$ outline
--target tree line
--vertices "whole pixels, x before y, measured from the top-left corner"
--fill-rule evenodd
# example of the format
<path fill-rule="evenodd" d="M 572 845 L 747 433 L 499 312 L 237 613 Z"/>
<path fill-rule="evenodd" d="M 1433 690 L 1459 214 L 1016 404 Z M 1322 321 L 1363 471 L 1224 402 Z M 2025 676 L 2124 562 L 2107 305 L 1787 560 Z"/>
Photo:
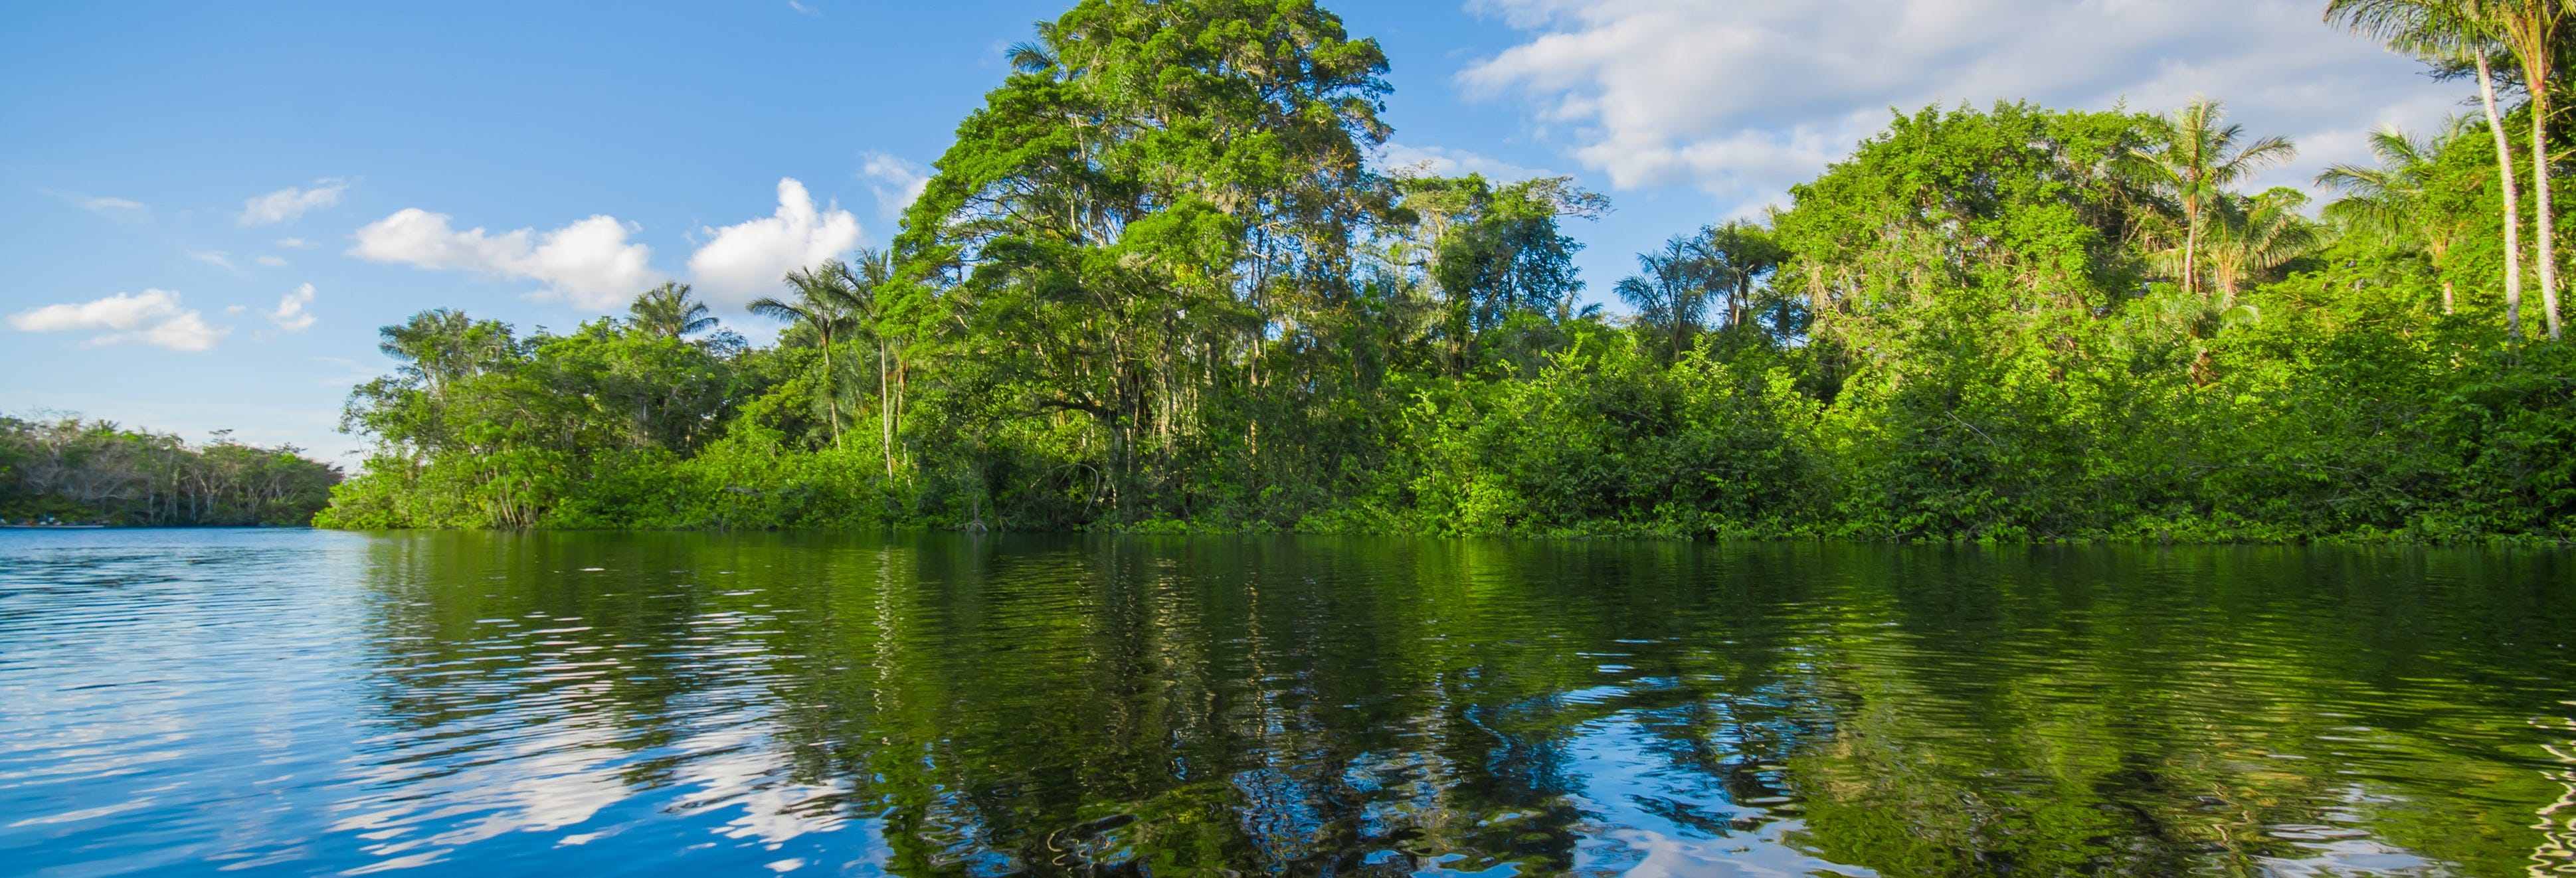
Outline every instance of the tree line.
<path fill-rule="evenodd" d="M 2561 539 L 2576 529 L 2576 410 L 2558 321 L 2553 164 L 2569 145 L 2548 123 L 2562 31 L 2531 4 L 2336 0 L 2325 17 L 2478 84 L 2484 120 L 2376 137 L 2378 163 L 2327 170 L 2334 201 L 2244 185 L 2297 147 L 2244 129 L 2208 98 L 2165 113 L 1960 105 L 1901 115 L 1770 213 L 1677 235 L 1610 288 L 1631 315 L 1587 305 L 1567 227 L 1610 208 L 1565 178 L 1508 181 L 1377 167 L 1389 59 L 1310 0 L 1087 0 L 1010 51 L 1012 70 L 968 118 L 888 248 L 800 271 L 752 313 L 789 321 L 774 345 L 747 345 L 678 284 L 646 293 L 628 312 L 554 335 L 434 309 L 382 333 L 401 369 L 353 392 L 344 424 L 377 446 L 320 520 L 341 527 L 762 527 L 882 524 L 969 528 L 1986 539 Z M 2522 306 L 2524 268 L 2542 292 L 2537 321 Z M 2539 71 L 2516 88 L 2496 68 Z"/>
<path fill-rule="evenodd" d="M 342 474 L 335 468 L 310 460 L 292 446 L 259 446 L 232 440 L 229 431 L 218 432 L 210 442 L 191 444 L 177 436 L 123 428 L 112 422 L 60 416 L 47 418 L 0 417 L 0 522 L 162 526 L 307 525 L 325 505 Z"/>

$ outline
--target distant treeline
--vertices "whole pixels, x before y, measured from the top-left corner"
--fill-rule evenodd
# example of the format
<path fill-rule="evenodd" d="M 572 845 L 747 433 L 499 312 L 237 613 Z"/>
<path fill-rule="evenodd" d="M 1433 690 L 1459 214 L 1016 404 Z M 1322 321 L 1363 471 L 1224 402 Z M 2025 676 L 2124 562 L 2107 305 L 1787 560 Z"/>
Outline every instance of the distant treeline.
<path fill-rule="evenodd" d="M 1900 116 L 1769 215 L 1678 234 L 1613 289 L 1633 317 L 1586 307 L 1563 224 L 1598 215 L 1607 202 L 1561 178 L 1508 182 L 1377 167 L 1387 59 L 1310 0 L 1087 0 L 1011 53 L 1014 71 L 965 122 L 887 251 L 794 273 L 788 295 L 750 310 L 790 322 L 774 347 L 747 346 L 676 285 L 568 334 L 535 333 L 441 309 L 382 331 L 400 371 L 357 388 L 345 422 L 378 448 L 320 521 L 340 527 L 766 527 L 827 525 L 1548 535 L 1807 536 L 1865 539 L 2564 540 L 2576 534 L 2576 354 L 2561 339 L 2559 274 L 2572 187 L 2543 187 L 2576 143 L 2548 121 L 2546 80 L 2459 126 L 2374 139 L 2379 161 L 2323 175 L 2343 196 L 2313 213 L 2303 192 L 2243 185 L 2295 147 L 2242 129 L 2206 99 L 2165 113 L 1939 106 Z M 2407 32 L 2379 34 L 2448 70 L 2468 62 Z M 2399 3 L 2373 27 L 2450 27 Z"/>
<path fill-rule="evenodd" d="M 120 428 L 114 423 L 66 416 L 47 419 L 0 418 L 0 518 L 9 523 L 37 521 L 143 526 L 304 525 L 311 522 L 342 478 L 339 469 L 306 458 L 293 446 L 261 447 L 219 438 L 194 446 L 173 435 Z"/>

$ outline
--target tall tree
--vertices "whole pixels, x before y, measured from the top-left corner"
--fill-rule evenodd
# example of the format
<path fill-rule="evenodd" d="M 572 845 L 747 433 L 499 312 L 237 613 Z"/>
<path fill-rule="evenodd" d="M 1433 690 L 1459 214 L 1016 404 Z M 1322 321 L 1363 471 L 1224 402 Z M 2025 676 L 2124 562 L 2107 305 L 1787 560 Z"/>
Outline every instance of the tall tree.
<path fill-rule="evenodd" d="M 399 371 L 425 385 L 433 397 L 443 397 L 448 386 L 457 380 L 478 373 L 514 353 L 516 342 L 508 326 L 492 321 L 477 321 L 462 311 L 442 308 L 421 311 L 403 323 L 380 328 L 380 351 L 400 362 Z"/>
<path fill-rule="evenodd" d="M 2567 0 L 2498 0 L 2492 5 L 2497 21 L 2494 30 L 2520 63 L 2530 104 L 2530 135 L 2535 211 L 2535 260 L 2548 337 L 2553 341 L 2561 338 L 2551 181 L 2551 152 L 2546 134 L 2552 111 L 2551 80 L 2557 72 L 2557 52 L 2567 11 Z"/>
<path fill-rule="evenodd" d="M 838 377 L 832 354 L 838 343 L 861 324 L 862 301 L 857 278 L 847 264 L 836 260 L 790 273 L 785 280 L 797 291 L 793 302 L 765 296 L 747 304 L 750 313 L 809 326 L 815 334 L 822 353 L 822 369 L 818 390 L 835 447 L 839 446 L 842 429 L 839 416 Z"/>
<path fill-rule="evenodd" d="M 1742 327 L 1755 284 L 1775 270 L 1787 256 L 1763 226 L 1739 221 L 1703 228 L 1696 234 L 1671 238 L 1660 251 L 1639 255 L 1640 273 L 1621 280 L 1613 290 L 1639 312 L 1639 322 L 1654 329 L 1664 345 L 1675 358 L 1689 350 L 1696 335 L 1716 321 L 1729 331 Z"/>
<path fill-rule="evenodd" d="M 2130 166 L 2160 138 L 2161 120 L 2127 111 L 2057 112 L 2022 103 L 1998 103 L 1988 110 L 1932 107 L 1899 117 L 1818 179 L 1790 188 L 1796 206 L 1769 218 L 1769 237 L 1795 257 L 1788 268 L 1819 327 L 1830 336 L 1862 331 L 1880 315 L 1978 291 L 1976 309 L 2014 311 L 2040 308 L 2097 311 L 2113 307 L 2146 280 L 2136 247 L 2144 230 L 2164 223 L 2138 206 L 2156 201 Z"/>
<path fill-rule="evenodd" d="M 1768 229 L 1750 222 L 1733 221 L 1704 229 L 1695 240 L 1694 249 L 1707 266 L 1712 279 L 1726 299 L 1727 328 L 1733 330 L 1743 324 L 1756 282 L 1775 271 L 1788 255 L 1773 239 Z"/>
<path fill-rule="evenodd" d="M 2325 13 L 2327 21 L 2342 24 L 2354 32 L 2383 42 L 2393 51 L 2440 65 L 2469 60 L 2477 75 L 2482 107 L 2495 147 L 2501 190 L 2507 335 L 2519 338 L 2522 283 L 2519 206 L 2520 200 L 2511 145 L 2496 98 L 2490 54 L 2506 45 L 2499 24 L 2518 0 L 2331 0 Z"/>
<path fill-rule="evenodd" d="M 2278 188 L 2252 196 L 2228 195 L 2213 206 L 2206 252 L 2217 299 L 2214 307 L 2223 312 L 2235 307 L 2237 295 L 2247 282 L 2271 280 L 2279 268 L 2314 251 L 2323 239 L 2314 224 L 2299 212 L 2309 200 L 2303 193 L 2288 188 Z"/>
<path fill-rule="evenodd" d="M 2200 248 L 2211 208 L 2232 191 L 2230 187 L 2264 167 L 2294 158 L 2295 146 L 2276 135 L 2248 141 L 2242 125 L 2226 123 L 2222 103 L 2201 96 L 2161 120 L 2154 143 L 2134 155 L 2129 163 L 2148 183 L 2171 197 L 2183 215 L 2185 237 L 2178 273 L 2186 294 L 2199 294 Z"/>
<path fill-rule="evenodd" d="M 719 322 L 711 314 L 708 306 L 694 297 L 689 285 L 672 282 L 667 282 L 640 295 L 629 307 L 631 324 L 656 336 L 677 340 L 692 334 L 712 329 Z"/>
<path fill-rule="evenodd" d="M 2347 230 L 2376 236 L 2404 247 L 2421 250 L 2442 276 L 2443 313 L 2454 313 L 2456 306 L 2455 280 L 2448 275 L 2448 257 L 2457 229 L 2457 219 L 2428 203 L 2427 190 L 2436 171 L 2435 157 L 2456 140 L 2462 124 L 2455 120 L 2446 133 L 2427 141 L 2417 140 L 2392 127 L 2373 133 L 2369 144 L 2378 161 L 2377 168 L 2343 163 L 2331 166 L 2317 177 L 2317 182 L 2348 193 L 2322 209 L 2322 218 Z"/>
<path fill-rule="evenodd" d="M 1608 210 L 1607 198 L 1574 186 L 1570 177 L 1541 178 L 1496 186 L 1473 174 L 1462 178 L 1421 177 L 1400 179 L 1402 212 L 1410 219 L 1405 261 L 1423 269 L 1422 277 L 1443 313 L 1441 328 L 1451 375 L 1464 374 L 1479 335 L 1520 312 L 1552 314 L 1565 309 L 1584 286 L 1571 260 L 1582 245 L 1560 232 L 1561 217 L 1595 218 Z"/>
<path fill-rule="evenodd" d="M 879 384 L 877 396 L 880 409 L 881 445 L 888 477 L 894 476 L 896 464 L 895 438 L 899 413 L 896 395 L 892 386 L 894 333 L 885 310 L 887 293 L 895 281 L 897 266 L 892 252 L 862 248 L 849 272 L 851 312 L 857 320 L 856 332 L 875 345 Z"/>
<path fill-rule="evenodd" d="M 1331 349 L 1333 330 L 1354 321 L 1353 240 L 1387 210 L 1388 186 L 1369 169 L 1368 152 L 1384 140 L 1385 56 L 1373 41 L 1347 37 L 1339 17 L 1306 0 L 1086 0 L 1011 53 L 1015 71 L 964 124 L 907 217 L 895 247 L 903 260 L 902 300 L 887 307 L 906 328 L 914 360 L 937 360 L 953 385 L 950 409 L 996 425 L 1002 413 L 1037 414 L 1053 428 L 1079 434 L 1077 458 L 1049 464 L 1057 472 L 1104 474 L 1099 487 L 1058 492 L 1125 510 L 1167 477 L 1173 444 L 1203 408 L 1180 402 L 1214 397 L 1238 401 L 1244 457 L 1260 462 L 1264 428 L 1309 412 L 1296 399 L 1324 385 L 1306 352 Z M 951 429 L 941 433 L 973 445 L 985 433 Z M 1087 425 L 1054 421 L 1079 414 Z"/>
<path fill-rule="evenodd" d="M 1637 256 L 1640 273 L 1620 280 L 1613 290 L 1639 312 L 1639 321 L 1652 329 L 1670 356 L 1677 359 L 1687 352 L 1696 336 L 1706 325 L 1709 298 L 1716 281 L 1711 262 L 1705 258 L 1700 236 L 1677 236 L 1666 243 L 1662 250 Z"/>

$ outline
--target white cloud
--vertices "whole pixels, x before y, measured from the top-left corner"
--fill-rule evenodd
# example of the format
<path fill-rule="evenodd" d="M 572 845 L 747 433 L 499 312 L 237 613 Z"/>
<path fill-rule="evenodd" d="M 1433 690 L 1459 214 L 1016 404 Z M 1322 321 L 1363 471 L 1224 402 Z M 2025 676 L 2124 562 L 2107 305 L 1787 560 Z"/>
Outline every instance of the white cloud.
<path fill-rule="evenodd" d="M 1380 167 L 1392 171 L 1415 169 L 1437 176 L 1458 176 L 1470 173 L 1480 174 L 1493 181 L 1510 183 L 1546 176 L 1546 172 L 1523 167 L 1487 157 L 1470 151 L 1433 146 L 1420 147 L 1390 142 L 1381 147 L 1375 160 Z"/>
<path fill-rule="evenodd" d="M 213 327 L 204 322 L 199 311 L 189 310 L 143 329 L 133 337 L 145 343 L 175 351 L 203 351 L 212 349 L 220 339 L 230 334 L 232 329 Z M 108 343 L 108 339 L 100 339 L 97 343 Z"/>
<path fill-rule="evenodd" d="M 39 192 L 65 201 L 81 209 L 112 218 L 122 220 L 143 218 L 150 210 L 147 205 L 124 198 L 91 196 L 40 188 Z"/>
<path fill-rule="evenodd" d="M 795 0 L 787 0 L 787 5 L 793 10 L 811 17 L 820 17 L 822 13 L 819 9 L 806 5 Z"/>
<path fill-rule="evenodd" d="M 410 207 L 358 230 L 356 245 L 345 252 L 357 258 L 434 270 L 462 270 L 499 278 L 537 280 L 548 288 L 534 297 L 562 301 L 584 308 L 607 309 L 624 305 L 628 299 L 662 280 L 649 266 L 650 248 L 627 240 L 631 227 L 605 215 L 596 215 L 549 232 L 522 229 L 494 235 L 479 227 L 461 232 L 450 229 L 449 216 Z"/>
<path fill-rule="evenodd" d="M 734 305 L 778 288 L 786 274 L 842 255 L 858 245 L 862 230 L 855 216 L 839 208 L 819 209 L 803 184 L 793 178 L 782 178 L 777 187 L 779 205 L 773 216 L 716 229 L 704 229 L 714 237 L 689 259 L 689 268 L 695 285 L 713 301 Z"/>
<path fill-rule="evenodd" d="M 26 332 L 103 331 L 88 342 L 94 346 L 134 340 L 176 351 L 207 351 L 232 330 L 207 325 L 199 311 L 181 308 L 179 293 L 149 288 L 139 296 L 122 293 L 84 303 L 54 304 L 12 315 L 8 319 L 13 328 Z"/>
<path fill-rule="evenodd" d="M 864 154 L 860 177 L 875 181 L 874 191 L 882 217 L 889 220 L 895 219 L 923 193 L 930 178 L 926 169 L 912 162 L 888 154 L 871 152 Z"/>
<path fill-rule="evenodd" d="M 266 254 L 261 254 L 254 257 L 254 262 L 265 267 L 283 267 L 289 265 L 287 261 L 277 256 Z"/>
<path fill-rule="evenodd" d="M 337 205 L 341 193 L 348 188 L 347 184 L 337 180 L 319 180 L 312 189 L 290 187 L 247 199 L 238 221 L 244 226 L 276 224 L 293 220 L 309 210 Z"/>
<path fill-rule="evenodd" d="M 315 323 L 317 319 L 306 309 L 314 297 L 315 290 L 312 284 L 304 283 L 282 297 L 276 309 L 268 313 L 269 319 L 281 329 L 287 332 L 301 332 Z"/>
<path fill-rule="evenodd" d="M 189 251 L 185 254 L 191 259 L 229 270 L 238 270 L 237 266 L 230 261 L 225 251 Z"/>
<path fill-rule="evenodd" d="M 2455 110 L 2466 89 L 2420 77 L 2417 66 L 2323 23 L 2311 0 L 1808 0 L 1471 0 L 1470 7 L 1530 33 L 1527 41 L 1468 67 L 1458 78 L 1472 93 L 1517 93 L 1535 100 L 1540 135 L 1569 145 L 1573 156 L 1624 190 L 1688 181 L 1744 213 L 1773 200 L 1888 123 L 1888 109 L 2028 99 L 2056 108 L 2108 109 L 2125 98 L 2133 109 L 2166 110 L 2202 93 L 2228 102 L 2231 115 L 2255 133 L 2288 135 L 2303 148 L 2300 162 L 2267 175 L 2264 183 L 2303 183 L 2324 163 L 2367 159 L 2364 137 L 2382 123 L 2427 128 Z"/>
<path fill-rule="evenodd" d="M 294 249 L 308 249 L 318 246 L 312 242 L 296 237 L 281 238 L 275 242 L 277 246 Z"/>
<path fill-rule="evenodd" d="M 126 199 L 110 197 L 83 198 L 74 202 L 84 209 L 103 214 L 112 214 L 122 212 L 139 212 L 147 209 L 144 204 Z"/>

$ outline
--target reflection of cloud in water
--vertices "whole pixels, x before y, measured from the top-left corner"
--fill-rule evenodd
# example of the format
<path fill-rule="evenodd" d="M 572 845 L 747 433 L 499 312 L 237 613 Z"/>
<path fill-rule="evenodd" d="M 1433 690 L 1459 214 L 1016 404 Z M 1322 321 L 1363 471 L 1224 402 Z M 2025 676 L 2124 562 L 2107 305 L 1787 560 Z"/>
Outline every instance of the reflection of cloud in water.
<path fill-rule="evenodd" d="M 1820 859 L 1790 845 L 1785 838 L 1803 828 L 1802 822 L 1730 801 L 1717 778 L 1696 766 L 1677 765 L 1667 753 L 1671 741 L 1650 732 L 1651 712 L 1633 710 L 1585 723 L 1568 747 L 1569 775 L 1583 779 L 1576 801 L 1591 823 L 1577 849 L 1576 873 L 1615 871 L 1639 878 L 1677 878 L 1681 876 L 1876 876 L 1876 871 Z"/>
<path fill-rule="evenodd" d="M 743 812 L 716 831 L 729 839 L 754 839 L 773 846 L 806 834 L 841 830 L 851 821 L 836 807 L 856 786 L 845 780 L 826 785 L 789 783 L 784 779 L 788 766 L 784 755 L 765 748 L 774 738 L 761 718 L 745 713 L 726 718 L 710 718 L 722 727 L 694 736 L 674 746 L 683 753 L 705 754 L 682 764 L 675 772 L 676 778 L 696 791 L 686 799 L 692 805 L 739 805 Z"/>
<path fill-rule="evenodd" d="M 2576 874 L 2576 718 L 2560 717 L 2534 721 L 2535 725 L 2547 730 L 2554 739 L 2542 745 L 2542 749 L 2563 767 L 2544 772 L 2545 776 L 2559 785 L 2563 791 L 2557 799 L 2536 811 L 2537 822 L 2531 827 L 2543 835 L 2531 856 L 2533 874 Z M 2576 701 L 2566 701 L 2566 705 L 2576 708 Z"/>
<path fill-rule="evenodd" d="M 1779 834 L 1799 828 L 1797 821 L 1781 821 L 1754 839 L 1738 837 L 1696 840 L 1677 839 L 1651 830 L 1613 830 L 1606 837 L 1623 843 L 1640 856 L 1624 874 L 1633 878 L 1716 878 L 1720 876 L 1776 876 L 1780 878 L 1803 878 L 1820 875 L 1875 876 L 1874 870 L 1839 865 L 1800 854 L 1780 844 Z"/>
<path fill-rule="evenodd" d="M 659 748 L 631 750 L 610 745 L 624 736 L 603 719 L 563 720 L 513 732 L 510 739 L 462 749 L 433 729 L 416 735 L 392 757 L 359 769 L 360 783 L 371 791 L 340 803 L 341 808 L 360 812 L 340 819 L 330 828 L 370 840 L 366 854 L 396 858 L 371 865 L 384 869 L 424 865 L 457 848 L 513 832 L 544 832 L 579 827 L 635 796 L 630 773 L 642 761 L 675 761 L 667 784 L 678 792 L 660 806 L 665 812 L 739 805 L 742 813 L 713 832 L 728 838 L 752 840 L 773 846 L 805 834 L 841 830 L 851 821 L 831 805 L 850 792 L 848 787 L 785 783 L 786 759 L 767 747 L 773 739 L 764 719 L 746 712 L 698 719 L 723 726 Z M 580 845 L 617 831 L 613 825 L 560 838 L 561 844 Z M 411 751 L 436 748 L 436 761 L 410 762 Z M 473 763 L 458 768 L 449 762 L 469 754 Z M 415 836 L 420 830 L 444 828 L 432 835 Z"/>
<path fill-rule="evenodd" d="M 568 717 L 555 722 L 514 730 L 511 739 L 458 746 L 437 728 L 410 735 L 389 755 L 352 770 L 364 793 L 341 802 L 335 810 L 357 811 L 332 823 L 331 831 L 352 833 L 379 842 L 363 848 L 369 854 L 387 857 L 425 846 L 454 847 L 516 831 L 544 831 L 580 825 L 601 810 L 629 796 L 616 765 L 630 754 L 607 744 L 617 738 L 609 724 L 594 717 Z M 467 821 L 427 837 L 405 838 L 419 829 L 461 818 Z M 460 767 L 449 761 L 468 753 L 476 760 Z"/>
<path fill-rule="evenodd" d="M 2435 864 L 2409 851 L 2365 837 L 2350 837 L 2327 840 L 2299 840 L 2296 846 L 2315 852 L 2309 856 L 2297 858 L 2264 857 L 2256 859 L 2263 865 L 2265 873 L 2283 878 L 2335 878 L 2339 876 L 2447 874 L 2447 870 L 2435 871 Z M 2275 837 L 2289 837 L 2276 830 Z"/>
<path fill-rule="evenodd" d="M 761 706 L 773 700 L 757 667 L 744 667 L 757 651 L 735 644 L 710 648 L 710 679 L 738 678 L 746 683 L 690 693 L 659 716 L 637 717 L 612 697 L 612 684 L 599 678 L 618 661 L 563 662 L 578 655 L 537 653 L 533 664 L 486 673 L 514 677 L 523 690 L 470 676 L 423 675 L 407 695 L 472 714 L 365 742 L 377 755 L 351 772 L 363 793 L 338 803 L 335 810 L 354 811 L 330 827 L 369 841 L 363 852 L 388 859 L 369 865 L 373 869 L 426 865 L 459 848 L 510 833 L 586 828 L 558 839 L 558 846 L 577 846 L 617 833 L 639 818 L 602 818 L 646 789 L 669 787 L 674 792 L 653 810 L 663 813 L 710 813 L 718 807 L 740 806 L 741 814 L 710 831 L 727 838 L 757 841 L 771 848 L 803 834 L 838 830 L 850 821 L 833 807 L 851 787 L 788 783 L 789 755 L 776 751 L 774 724 Z M 640 747 L 635 743 L 659 733 L 676 738 L 662 746 Z M 486 652 L 515 652 L 519 643 L 488 643 Z M 708 628 L 739 624 L 735 618 L 700 619 Z M 503 635 L 538 638 L 562 632 L 560 628 Z M 547 718 L 532 725 L 513 724 L 539 712 Z"/>

